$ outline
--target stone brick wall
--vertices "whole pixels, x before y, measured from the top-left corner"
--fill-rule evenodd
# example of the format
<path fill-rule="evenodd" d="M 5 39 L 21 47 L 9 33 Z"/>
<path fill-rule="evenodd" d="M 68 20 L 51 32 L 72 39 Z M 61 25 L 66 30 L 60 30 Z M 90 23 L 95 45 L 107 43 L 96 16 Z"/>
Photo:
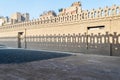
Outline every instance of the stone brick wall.
<path fill-rule="evenodd" d="M 120 55 L 119 51 L 120 41 L 119 33 L 120 35 L 120 7 L 115 5 L 110 8 L 107 7 L 103 9 L 100 8 L 95 10 L 89 11 L 85 10 L 80 13 L 74 14 L 64 15 L 53 17 L 50 19 L 41 19 L 41 18 L 25 22 L 15 24 L 11 25 L 8 25 L 0 27 L 0 44 L 4 44 L 13 47 L 17 47 L 18 45 L 18 34 L 19 32 L 23 32 L 23 34 L 21 36 L 21 44 L 23 49 L 25 44 L 25 39 L 26 37 L 27 44 L 27 48 L 30 49 L 38 49 L 63 51 L 74 52 L 90 53 L 95 54 L 114 55 L 118 56 Z M 81 39 L 82 37 L 82 41 L 77 40 L 80 38 Z M 55 41 L 56 39 L 54 38 L 57 38 L 57 41 Z M 102 26 L 104 27 L 99 27 Z M 70 39 L 68 38 L 71 37 Z M 41 39 L 42 37 L 42 41 Z M 52 41 L 51 39 L 52 37 Z"/>
<path fill-rule="evenodd" d="M 42 50 L 59 51 L 70 52 L 83 53 L 90 54 L 94 54 L 107 55 L 120 56 L 120 34 L 117 34 L 117 32 L 112 33 L 114 34 L 109 34 L 107 31 L 106 34 L 102 34 L 98 33 L 99 34 L 93 34 L 93 33 L 89 35 L 85 34 L 87 33 L 81 34 L 82 33 L 77 34 L 73 33 L 75 34 L 64 34 L 60 35 L 62 34 L 55 35 L 57 34 L 51 35 L 53 34 L 47 35 L 37 35 L 27 36 L 27 37 L 22 39 L 21 41 L 22 45 L 21 43 L 22 48 L 25 48 L 25 43 L 27 48 L 27 49 Z M 17 37 L 2 37 L 4 38 L 0 38 L 0 43 L 7 45 L 10 47 L 10 46 L 15 47 L 17 47 L 18 44 Z"/>

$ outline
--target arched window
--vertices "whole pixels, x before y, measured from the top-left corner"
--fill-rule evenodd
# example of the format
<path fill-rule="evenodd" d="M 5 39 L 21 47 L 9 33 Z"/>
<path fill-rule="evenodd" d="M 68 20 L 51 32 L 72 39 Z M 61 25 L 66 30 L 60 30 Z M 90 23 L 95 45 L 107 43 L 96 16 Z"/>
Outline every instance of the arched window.
<path fill-rule="evenodd" d="M 101 14 L 101 16 L 104 17 L 104 11 L 102 9 Z"/>
<path fill-rule="evenodd" d="M 82 15 L 82 19 L 84 19 L 84 12 Z"/>
<path fill-rule="evenodd" d="M 61 21 L 62 23 L 63 19 L 61 16 Z"/>
<path fill-rule="evenodd" d="M 77 15 L 76 14 L 74 19 L 76 20 L 77 19 Z"/>
<path fill-rule="evenodd" d="M 72 21 L 74 19 L 74 15 L 72 15 Z"/>
<path fill-rule="evenodd" d="M 90 18 L 90 13 L 88 11 L 88 18 Z"/>
<path fill-rule="evenodd" d="M 55 23 L 57 19 L 55 17 Z"/>
<path fill-rule="evenodd" d="M 62 19 L 63 23 L 65 21 L 65 17 L 63 15 L 63 21 Z"/>
<path fill-rule="evenodd" d="M 70 19 L 69 15 L 68 17 L 67 15 L 67 21 L 71 20 Z"/>
<path fill-rule="evenodd" d="M 71 15 L 70 17 L 70 22 L 71 20 Z"/>
<path fill-rule="evenodd" d="M 59 22 L 59 18 L 57 17 L 56 21 Z"/>
<path fill-rule="evenodd" d="M 79 18 L 79 14 L 77 14 L 77 21 Z"/>
<path fill-rule="evenodd" d="M 100 17 L 100 11 L 97 12 L 97 17 Z"/>
<path fill-rule="evenodd" d="M 89 17 L 93 18 L 93 12 L 91 12 L 91 16 Z"/>
<path fill-rule="evenodd" d="M 96 10 L 94 13 L 94 18 L 96 18 Z"/>
<path fill-rule="evenodd" d="M 67 21 L 67 15 L 65 18 L 65 21 Z"/>
<path fill-rule="evenodd" d="M 49 18 L 47 16 L 46 22 L 49 23 Z"/>
<path fill-rule="evenodd" d="M 80 13 L 80 21 L 82 17 Z"/>
<path fill-rule="evenodd" d="M 111 9 L 109 9 L 108 12 L 108 16 L 112 15 L 111 14 Z"/>
<path fill-rule="evenodd" d="M 59 18 L 59 23 L 60 21 L 60 16 Z"/>
<path fill-rule="evenodd" d="M 112 9 L 112 15 L 114 15 L 114 13 L 115 9 Z"/>
<path fill-rule="evenodd" d="M 116 11 L 117 16 L 120 12 L 119 7 L 117 7 L 116 10 Z"/>

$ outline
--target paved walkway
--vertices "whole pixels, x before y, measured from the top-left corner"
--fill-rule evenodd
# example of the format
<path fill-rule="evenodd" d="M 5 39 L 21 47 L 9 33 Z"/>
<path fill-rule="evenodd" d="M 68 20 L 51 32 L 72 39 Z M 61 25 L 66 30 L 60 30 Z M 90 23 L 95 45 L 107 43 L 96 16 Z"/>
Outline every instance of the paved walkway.
<path fill-rule="evenodd" d="M 1 53 L 3 56 L 2 52 L 9 52 L 9 54 L 11 54 L 13 54 L 14 55 L 7 58 L 10 59 L 14 57 L 17 55 L 21 56 L 20 55 L 20 53 L 26 55 L 31 55 L 28 58 L 27 56 L 23 59 L 27 58 L 27 59 L 31 56 L 36 57 L 33 55 L 39 54 L 39 55 L 36 56 L 47 56 L 49 58 L 43 59 L 39 59 L 31 61 L 26 61 L 18 63 L 13 60 L 13 64 L 12 62 L 2 63 L 1 61 L 0 68 L 0 80 L 120 80 L 120 57 L 108 56 L 89 55 L 80 54 L 78 55 L 70 55 L 60 56 L 61 55 L 58 53 L 50 53 L 50 55 L 48 55 L 49 53 L 50 52 L 45 53 L 41 52 L 37 52 L 37 53 L 31 51 L 27 51 L 21 50 L 15 52 L 19 53 L 19 54 L 14 54 L 14 52 L 16 51 L 12 51 L 8 50 L 2 50 L 4 51 L 0 51 L 0 55 Z M 50 57 L 48 56 L 54 55 L 55 55 L 57 54 L 57 56 L 58 57 Z M 20 58 L 19 56 L 19 59 L 16 60 L 19 60 Z M 58 55 L 59 54 L 59 57 Z M 41 55 L 40 54 L 41 53 Z"/>

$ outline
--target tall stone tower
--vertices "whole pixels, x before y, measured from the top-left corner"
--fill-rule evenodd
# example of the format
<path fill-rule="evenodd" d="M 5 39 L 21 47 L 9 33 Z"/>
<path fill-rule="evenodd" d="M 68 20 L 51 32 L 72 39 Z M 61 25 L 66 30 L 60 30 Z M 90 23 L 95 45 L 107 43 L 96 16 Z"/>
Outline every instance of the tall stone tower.
<path fill-rule="evenodd" d="M 76 8 L 76 13 L 82 12 L 82 7 L 81 2 L 75 2 L 70 6 Z"/>
<path fill-rule="evenodd" d="M 61 9 L 59 15 L 65 15 L 70 14 L 74 14 L 82 12 L 82 7 L 81 2 L 74 2 L 70 7 L 63 9 Z"/>
<path fill-rule="evenodd" d="M 22 13 L 19 12 L 15 12 L 17 13 L 12 14 L 10 18 L 11 18 L 11 22 L 14 23 L 20 22 L 29 21 L 29 13 L 20 14 Z"/>
<path fill-rule="evenodd" d="M 24 20 L 22 21 L 29 21 L 29 13 L 25 13 L 23 14 L 22 15 L 22 16 Z"/>

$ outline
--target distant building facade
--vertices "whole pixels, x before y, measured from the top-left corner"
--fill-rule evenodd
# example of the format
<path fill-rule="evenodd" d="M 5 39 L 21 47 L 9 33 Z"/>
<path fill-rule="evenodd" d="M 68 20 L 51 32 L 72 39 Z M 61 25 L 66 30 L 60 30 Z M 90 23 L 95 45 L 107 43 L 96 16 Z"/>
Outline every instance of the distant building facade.
<path fill-rule="evenodd" d="M 9 19 L 10 18 L 1 16 L 0 19 L 0 26 L 3 26 L 9 24 Z"/>
<path fill-rule="evenodd" d="M 57 14 L 53 11 L 47 11 L 49 12 L 45 12 L 42 14 L 40 16 L 41 19 L 51 19 L 57 16 Z"/>
<path fill-rule="evenodd" d="M 13 14 L 9 17 L 5 17 L 1 16 L 0 19 L 0 26 L 8 25 L 13 24 L 14 24 L 18 23 L 23 22 L 31 20 L 29 18 L 29 13 L 20 14 L 22 13 L 19 12 L 17 12 Z"/>
<path fill-rule="evenodd" d="M 22 14 L 19 12 L 15 12 L 17 13 L 12 14 L 10 18 L 12 23 L 15 24 L 13 23 L 18 23 L 26 21 L 29 21 L 29 13 L 26 13 Z"/>

